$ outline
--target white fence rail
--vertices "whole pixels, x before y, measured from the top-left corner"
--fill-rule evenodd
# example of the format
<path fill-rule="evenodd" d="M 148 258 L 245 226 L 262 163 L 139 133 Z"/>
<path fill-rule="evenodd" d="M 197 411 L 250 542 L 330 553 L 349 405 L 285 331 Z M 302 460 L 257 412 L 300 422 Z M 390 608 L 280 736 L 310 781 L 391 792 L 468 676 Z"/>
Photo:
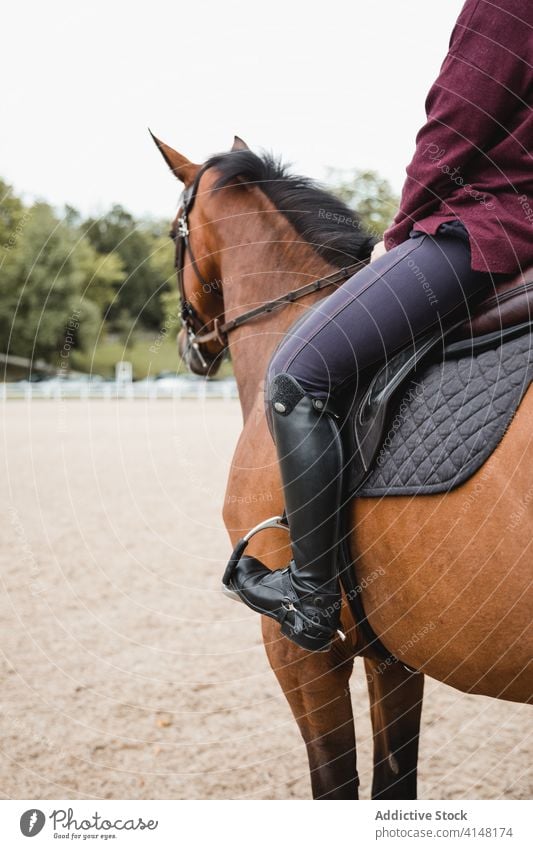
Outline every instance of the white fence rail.
<path fill-rule="evenodd" d="M 191 399 L 202 400 L 208 398 L 216 398 L 229 400 L 239 398 L 235 379 L 212 380 L 194 379 L 187 377 L 177 377 L 158 380 L 147 380 L 129 383 L 110 381 L 84 381 L 57 379 L 35 382 L 21 381 L 10 383 L 0 383 L 0 401 L 19 399 L 25 400 L 38 399 L 64 400 L 69 399 L 160 399 L 164 398 L 177 399 Z"/>

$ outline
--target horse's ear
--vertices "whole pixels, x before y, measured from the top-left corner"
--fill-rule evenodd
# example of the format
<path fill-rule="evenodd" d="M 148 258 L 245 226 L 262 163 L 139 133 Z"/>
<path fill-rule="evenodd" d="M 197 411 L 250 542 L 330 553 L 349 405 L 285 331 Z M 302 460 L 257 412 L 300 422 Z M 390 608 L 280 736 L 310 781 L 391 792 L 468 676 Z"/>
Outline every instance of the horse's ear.
<path fill-rule="evenodd" d="M 168 166 L 177 178 L 187 186 L 192 183 L 200 167 L 199 165 L 193 163 L 184 156 L 160 140 L 149 130 L 151 136 Z"/>
<path fill-rule="evenodd" d="M 249 150 L 249 148 L 247 144 L 239 137 L 238 136 L 234 136 L 234 141 L 231 149 L 232 151 L 239 150 Z"/>

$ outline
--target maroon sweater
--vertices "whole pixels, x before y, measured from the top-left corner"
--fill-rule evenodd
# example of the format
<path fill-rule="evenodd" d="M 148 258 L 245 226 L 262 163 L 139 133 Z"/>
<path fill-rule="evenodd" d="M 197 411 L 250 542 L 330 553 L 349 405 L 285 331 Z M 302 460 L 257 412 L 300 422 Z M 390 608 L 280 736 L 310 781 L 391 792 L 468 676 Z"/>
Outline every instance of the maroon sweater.
<path fill-rule="evenodd" d="M 456 218 L 462 221 L 470 237 L 472 258 L 471 265 L 474 270 L 515 273 L 533 263 L 533 0 L 466 0 L 450 38 L 449 51 L 426 100 L 427 121 L 416 136 L 416 150 L 407 172 L 398 213 L 384 237 L 387 250 L 406 240 L 412 227 L 433 235 L 441 223 Z"/>

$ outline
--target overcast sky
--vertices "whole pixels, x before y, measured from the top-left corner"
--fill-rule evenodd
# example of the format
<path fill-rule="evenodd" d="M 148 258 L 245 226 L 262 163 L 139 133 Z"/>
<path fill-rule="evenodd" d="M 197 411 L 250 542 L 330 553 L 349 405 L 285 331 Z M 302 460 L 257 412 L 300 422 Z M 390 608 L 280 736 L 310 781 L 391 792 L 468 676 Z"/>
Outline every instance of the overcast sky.
<path fill-rule="evenodd" d="M 450 33 L 464 0 L 342 0 L 328 3 L 324 0 L 215 0 L 120 2 L 97 0 L 29 0 L 4 5 L 2 16 L 2 121 L 0 174 L 29 200 L 37 195 L 59 205 L 67 202 L 86 212 L 101 212 L 116 201 L 138 214 L 170 217 L 177 203 L 177 186 L 146 133 L 148 126 L 164 140 L 198 163 L 210 154 L 228 148 L 236 132 L 252 147 L 272 150 L 294 164 L 296 170 L 322 180 L 328 167 L 376 169 L 400 190 L 405 167 L 412 154 L 415 133 L 424 120 L 424 99 L 445 55 Z"/>

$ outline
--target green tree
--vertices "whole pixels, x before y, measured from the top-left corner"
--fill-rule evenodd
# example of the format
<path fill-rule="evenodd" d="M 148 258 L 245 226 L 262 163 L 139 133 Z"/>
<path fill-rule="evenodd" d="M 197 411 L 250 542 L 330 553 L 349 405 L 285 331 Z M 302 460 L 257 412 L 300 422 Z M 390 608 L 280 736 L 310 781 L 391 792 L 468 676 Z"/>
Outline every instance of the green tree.
<path fill-rule="evenodd" d="M 78 211 L 73 206 L 65 206 L 60 217 L 46 202 L 26 207 L 8 184 L 0 179 L 0 351 L 31 358 L 44 358 L 54 365 L 65 359 L 61 352 L 75 350 L 74 360 L 88 364 L 95 346 L 104 348 L 114 343 L 108 329 L 131 349 L 138 347 L 145 335 L 166 326 L 170 304 L 174 304 L 171 325 L 177 324 L 176 289 L 173 246 L 167 235 L 168 224 L 158 221 L 138 221 L 120 206 L 115 206 L 104 216 L 83 222 Z"/>
<path fill-rule="evenodd" d="M 124 280 L 124 269 L 120 257 L 116 254 L 100 255 L 82 234 L 82 230 L 77 230 L 79 241 L 75 250 L 74 258 L 85 282 L 85 290 L 84 295 L 98 306 L 104 317 L 116 299 L 117 291 Z"/>
<path fill-rule="evenodd" d="M 103 270 L 101 259 L 80 232 L 59 220 L 51 207 L 44 203 L 35 203 L 18 218 L 25 223 L 18 231 L 18 237 L 5 254 L 1 269 L 2 295 L 0 302 L 0 350 L 27 357 L 42 357 L 58 365 L 68 337 L 68 350 L 76 346 L 88 348 L 98 336 L 101 323 L 101 307 L 91 296 L 91 288 L 102 297 L 106 288 L 111 289 L 118 272 L 118 268 Z M 0 217 L 4 225 L 10 211 L 4 208 Z"/>
<path fill-rule="evenodd" d="M 163 248 L 160 226 L 149 222 L 137 222 L 132 215 L 119 205 L 115 205 L 108 213 L 100 218 L 88 218 L 83 226 L 91 245 L 102 255 L 111 255 L 120 259 L 124 272 L 124 279 L 108 312 L 110 320 L 124 327 L 124 311 L 131 316 L 133 324 L 151 328 L 159 328 L 164 318 L 160 296 L 167 289 L 172 267 L 171 260 L 172 255 L 170 243 L 167 237 Z"/>
<path fill-rule="evenodd" d="M 380 237 L 391 222 L 398 208 L 399 199 L 392 189 L 388 181 L 374 171 L 346 170 L 329 168 L 327 181 L 333 192 L 351 208 L 359 214 L 364 225 L 373 236 Z"/>
<path fill-rule="evenodd" d="M 0 178 L 0 244 L 1 248 L 0 261 L 4 263 L 8 254 L 15 246 L 22 231 L 26 211 L 20 199 L 16 197 L 11 186 Z"/>

